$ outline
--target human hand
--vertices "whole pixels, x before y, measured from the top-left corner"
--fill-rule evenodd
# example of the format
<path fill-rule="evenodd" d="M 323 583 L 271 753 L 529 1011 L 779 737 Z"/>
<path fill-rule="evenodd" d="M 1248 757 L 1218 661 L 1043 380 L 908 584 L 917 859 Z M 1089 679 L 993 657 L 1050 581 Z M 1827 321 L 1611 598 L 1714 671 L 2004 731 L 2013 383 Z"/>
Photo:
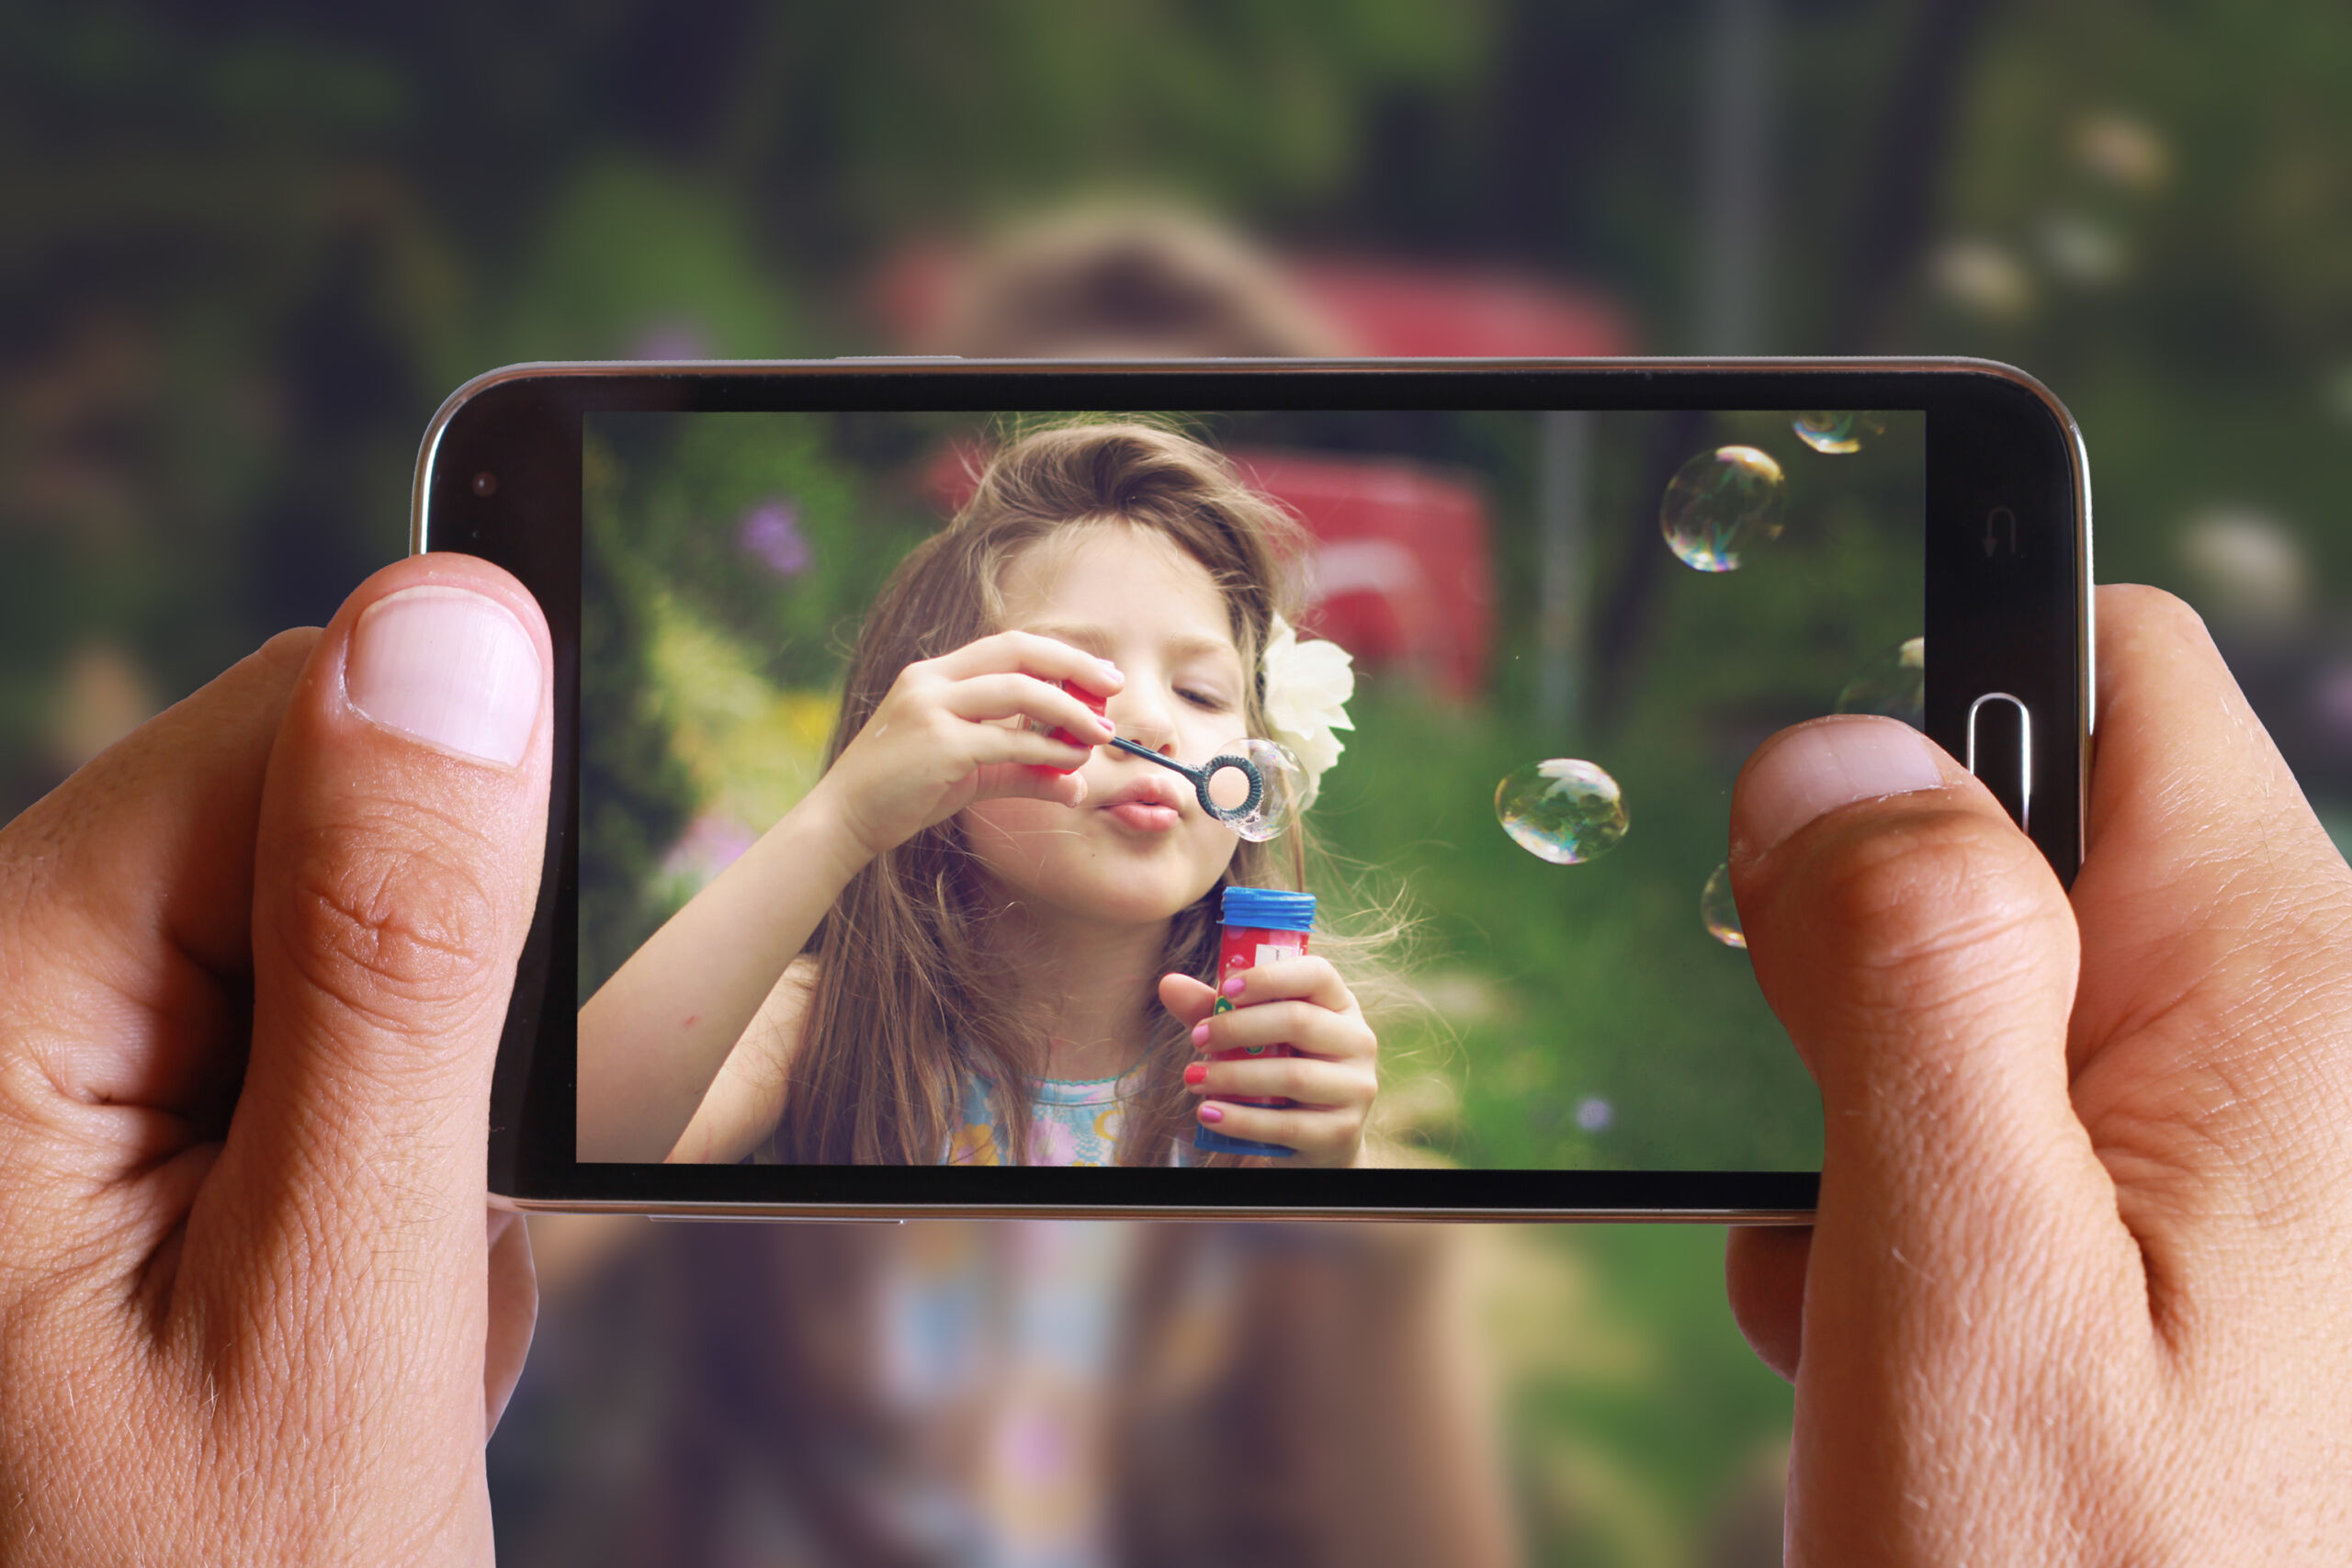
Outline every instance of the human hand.
<path fill-rule="evenodd" d="M 519 1371 L 536 1308 L 526 1236 L 510 1214 L 484 1218 L 490 1075 L 543 857 L 550 744 L 548 632 L 527 592 L 487 562 L 437 554 L 401 561 L 368 581 L 324 630 L 285 634 L 98 758 L 0 833 L 0 1560 L 11 1564 L 490 1562 L 492 1547 L 482 1448 Z"/>
<path fill-rule="evenodd" d="M 1988 794 L 1940 751 L 1888 721 L 1834 718 L 1782 734 L 1751 759 L 1734 798 L 1732 874 L 1759 982 L 1822 1089 L 1826 1133 L 1819 1209 L 1812 1230 L 1735 1229 L 1726 1263 L 1732 1305 L 1752 1344 L 1797 1385 L 1788 1531 L 1791 1563 L 2344 1562 L 2352 1548 L 2352 878 L 2190 612 L 2148 589 L 2107 588 L 2098 596 L 2098 724 L 2086 860 L 2070 898 Z"/>
<path fill-rule="evenodd" d="M 1042 798 L 1072 807 L 1083 802 L 1087 785 L 1074 773 L 1042 771 L 1077 768 L 1092 750 L 1032 729 L 1031 725 L 1107 740 L 1115 731 L 1108 719 L 1058 683 L 1066 679 L 1102 695 L 1116 690 L 1125 680 L 1114 666 L 1055 637 L 1011 630 L 984 637 L 944 656 L 907 665 L 812 794 L 827 800 L 865 855 L 871 859 L 979 800 L 1002 797 Z"/>
<path fill-rule="evenodd" d="M 1170 974 L 1159 981 L 1159 999 L 1180 1021 L 1192 1025 L 1194 1050 L 1210 1054 L 1287 1045 L 1291 1054 L 1193 1062 L 1185 1071 L 1185 1083 L 1197 1099 L 1200 1122 L 1230 1137 L 1291 1147 L 1297 1166 L 1349 1167 L 1362 1160 L 1364 1125 L 1377 1091 L 1377 1042 L 1355 999 L 1327 958 L 1310 954 L 1241 972 L 1224 983 L 1236 1006 L 1221 1014 L 1212 1012 L 1219 991 L 1188 976 Z M 1290 1100 L 1288 1108 L 1236 1103 L 1233 1097 Z"/>

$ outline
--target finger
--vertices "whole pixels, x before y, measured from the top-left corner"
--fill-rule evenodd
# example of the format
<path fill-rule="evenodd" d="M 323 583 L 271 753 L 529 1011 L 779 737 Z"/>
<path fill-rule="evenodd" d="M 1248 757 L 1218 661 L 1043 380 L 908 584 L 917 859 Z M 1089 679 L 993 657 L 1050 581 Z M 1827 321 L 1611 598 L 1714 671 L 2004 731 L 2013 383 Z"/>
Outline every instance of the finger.
<path fill-rule="evenodd" d="M 2152 589 L 2118 587 L 2100 590 L 2098 750 L 2087 820 L 2088 853 L 2073 898 L 2086 934 L 2086 965 L 2072 1037 L 2078 1105 L 2117 1162 L 2231 1179 L 2212 1187 L 2221 1206 L 2256 1215 L 2352 1182 L 2352 1066 L 2340 1046 L 2352 1027 L 2352 878 L 2198 620 L 2181 602 Z"/>
<path fill-rule="evenodd" d="M 1193 1093 L 1205 1098 L 1287 1099 L 1306 1109 L 1366 1108 L 1376 1096 L 1376 1082 L 1358 1066 L 1339 1064 L 1313 1057 L 1285 1055 L 1191 1063 L 1185 1068 L 1184 1080 Z"/>
<path fill-rule="evenodd" d="M 1052 681 L 1071 680 L 1098 696 L 1107 697 L 1123 686 L 1125 677 L 1115 665 L 1057 638 L 1023 631 L 1006 631 L 978 639 L 931 662 L 932 668 L 958 681 L 987 674 L 1023 671 Z"/>
<path fill-rule="evenodd" d="M 1297 1158 L 1307 1161 L 1336 1156 L 1350 1150 L 1360 1118 L 1351 1114 L 1308 1109 L 1280 1109 L 1210 1100 L 1195 1108 L 1199 1122 L 1228 1136 L 1290 1148 Z"/>
<path fill-rule="evenodd" d="M 484 1354 L 485 1441 L 493 1434 L 518 1382 L 536 1326 L 538 1293 L 528 1230 L 519 1212 L 492 1209 L 488 1220 L 489 1318 Z"/>
<path fill-rule="evenodd" d="M 1168 974 L 1159 981 L 1158 992 L 1160 1001 L 1180 1022 L 1189 1025 L 1196 1024 L 1210 1017 L 1217 997 L 1215 989 L 1192 976 L 1179 974 Z"/>
<path fill-rule="evenodd" d="M 279 1292 L 266 1307 L 280 1337 L 322 1332 L 362 1346 L 359 1356 L 480 1358 L 485 1341 L 485 1154 L 488 1081 L 543 862 L 550 743 L 548 631 L 530 594 L 499 569 L 466 556 L 433 554 L 387 567 L 347 600 L 315 649 L 279 730 L 264 794 L 254 894 L 254 1016 L 250 1069 L 221 1158 L 190 1217 L 185 1268 L 203 1314 L 254 1314 L 257 1288 Z M 452 1418 L 481 1420 L 478 1404 Z M 469 1405 L 482 1385 L 465 1379 Z"/>
<path fill-rule="evenodd" d="M 984 674 L 955 682 L 944 693 L 944 706 L 952 715 L 976 723 L 1022 717 L 1082 738 L 1108 738 L 1116 732 L 1110 721 L 1061 687 L 1023 672 Z"/>
<path fill-rule="evenodd" d="M 1812 1238 L 1811 1227 L 1735 1224 L 1727 1229 L 1725 1266 L 1727 1297 L 1736 1323 L 1758 1359 L 1787 1381 L 1794 1382 L 1800 1361 L 1805 1280 Z"/>
<path fill-rule="evenodd" d="M 1732 876 L 1759 985 L 1821 1088 L 1826 1145 L 1813 1257 L 1838 1287 L 1807 1301 L 1805 1333 L 1941 1365 L 2006 1332 L 2014 1343 L 2050 1339 L 2050 1319 L 2086 1304 L 2061 1278 L 2098 1277 L 2119 1304 L 2139 1287 L 2137 1247 L 2116 1220 L 2113 1190 L 2069 1101 L 2064 1043 L 2078 951 L 2071 910 L 2052 870 L 1984 789 L 1927 739 L 1894 720 L 1848 716 L 1804 725 L 1770 739 L 1742 771 L 1732 807 Z"/>
<path fill-rule="evenodd" d="M 1087 799 L 1088 787 L 1075 769 L 1066 770 L 1020 763 L 991 763 L 978 769 L 973 801 L 999 798 L 1036 798 L 1073 808 Z"/>
<path fill-rule="evenodd" d="M 319 633 L 310 630 L 284 634 L 99 756 L 0 833 L 0 969 L 25 978 L 0 990 L 17 1047 L 37 1057 L 39 1077 L 62 1107 L 153 1108 L 205 1124 L 223 1116 L 241 1066 L 249 974 L 252 852 L 267 757 L 294 684 Z M 108 1133 L 77 1119 L 109 1140 L 131 1130 L 126 1123 Z"/>
<path fill-rule="evenodd" d="M 1235 1001 L 1237 1008 L 1283 998 L 1301 998 L 1337 1013 L 1351 1010 L 1355 1000 L 1329 960 L 1312 953 L 1248 970 L 1224 980 L 1219 992 Z"/>
<path fill-rule="evenodd" d="M 983 722 L 968 732 L 971 761 L 980 765 L 1011 764 L 1027 767 L 1042 766 L 1057 770 L 1074 770 L 1084 763 L 1092 750 L 1023 728 Z"/>
<path fill-rule="evenodd" d="M 1374 1055 L 1377 1043 L 1357 1015 L 1340 1013 L 1311 1001 L 1277 1001 L 1240 1007 L 1213 1016 L 1193 1027 L 1193 1041 L 1196 1050 L 1217 1052 L 1289 1044 L 1302 1053 L 1333 1059 L 1352 1059 Z"/>

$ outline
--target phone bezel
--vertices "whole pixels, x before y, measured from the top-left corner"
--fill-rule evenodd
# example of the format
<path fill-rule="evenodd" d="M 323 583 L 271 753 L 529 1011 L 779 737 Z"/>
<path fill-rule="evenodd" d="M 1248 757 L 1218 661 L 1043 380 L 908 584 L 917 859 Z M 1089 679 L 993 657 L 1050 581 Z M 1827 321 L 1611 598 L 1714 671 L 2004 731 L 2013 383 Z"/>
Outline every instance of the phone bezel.
<path fill-rule="evenodd" d="M 1938 650 L 1928 685 L 1928 733 L 1962 756 L 1970 705 L 1985 693 L 2015 694 L 2029 708 L 2034 770 L 2030 834 L 2065 882 L 2079 865 L 2092 709 L 2090 500 L 2086 456 L 2072 415 L 2039 381 L 2007 365 L 1969 359 L 983 361 L 876 358 L 861 360 L 514 365 L 473 379 L 450 396 L 424 433 L 413 492 L 411 550 L 461 549 L 508 568 L 546 609 L 556 649 L 556 776 L 542 887 L 494 1073 L 489 1176 L 495 1201 L 518 1208 L 743 1217 L 888 1218 L 911 1215 L 1807 1221 L 1816 1200 L 1817 1174 L 1788 1171 L 1096 1169 L 582 1164 L 574 1160 L 576 1018 L 567 1000 L 576 987 L 581 419 L 598 412 L 1134 409 L 1925 410 L 1927 423 L 1925 626 Z M 1995 509 L 2006 507 L 2018 532 L 1989 531 Z M 492 495 L 475 494 L 472 477 L 498 475 Z"/>

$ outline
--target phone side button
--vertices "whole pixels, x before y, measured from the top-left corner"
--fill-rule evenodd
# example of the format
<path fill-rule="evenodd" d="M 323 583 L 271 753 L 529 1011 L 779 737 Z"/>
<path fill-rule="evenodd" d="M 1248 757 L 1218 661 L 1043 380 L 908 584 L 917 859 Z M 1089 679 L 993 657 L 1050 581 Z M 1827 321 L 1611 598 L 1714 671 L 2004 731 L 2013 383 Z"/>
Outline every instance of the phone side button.
<path fill-rule="evenodd" d="M 2033 777 L 2030 715 L 2024 701 L 2011 694 L 1993 691 L 1980 695 L 1969 705 L 1966 739 L 1966 766 L 1985 785 L 2021 829 L 2030 827 Z"/>

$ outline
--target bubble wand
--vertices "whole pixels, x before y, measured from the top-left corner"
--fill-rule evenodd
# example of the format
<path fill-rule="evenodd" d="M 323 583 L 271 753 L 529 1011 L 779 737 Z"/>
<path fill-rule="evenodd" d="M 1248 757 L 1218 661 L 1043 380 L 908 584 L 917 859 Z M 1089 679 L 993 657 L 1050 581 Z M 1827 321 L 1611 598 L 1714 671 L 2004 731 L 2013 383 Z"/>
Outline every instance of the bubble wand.
<path fill-rule="evenodd" d="M 1132 740 L 1115 737 L 1104 743 L 1176 772 L 1192 781 L 1199 804 L 1208 815 L 1228 825 L 1250 818 L 1264 798 L 1264 778 L 1258 765 L 1244 755 L 1221 754 L 1198 769 Z M 1247 797 L 1238 806 L 1227 808 L 1216 804 L 1212 795 L 1212 780 L 1219 772 L 1238 771 L 1247 781 Z"/>

